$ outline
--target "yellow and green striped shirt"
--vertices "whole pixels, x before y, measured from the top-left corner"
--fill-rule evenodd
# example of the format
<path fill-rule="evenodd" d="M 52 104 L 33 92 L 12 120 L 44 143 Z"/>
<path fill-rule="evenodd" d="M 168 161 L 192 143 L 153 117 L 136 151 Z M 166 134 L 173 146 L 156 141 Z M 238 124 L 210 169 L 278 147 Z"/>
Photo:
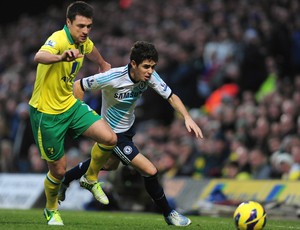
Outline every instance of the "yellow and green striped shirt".
<path fill-rule="evenodd" d="M 77 101 L 73 95 L 73 86 L 74 80 L 82 65 L 84 59 L 83 57 L 71 62 L 59 62 L 51 64 L 43 64 L 39 63 L 37 68 L 36 79 L 32 96 L 29 102 L 29 104 L 41 112 L 51 114 L 59 114 L 68 110 Z M 80 49 L 82 54 L 87 54 L 92 51 L 94 44 L 89 38 L 83 43 L 79 45 L 74 44 L 74 42 L 66 25 L 63 29 L 55 32 L 49 37 L 44 45 L 40 49 L 40 50 L 49 52 L 53 54 L 62 54 L 65 50 L 74 49 Z"/>

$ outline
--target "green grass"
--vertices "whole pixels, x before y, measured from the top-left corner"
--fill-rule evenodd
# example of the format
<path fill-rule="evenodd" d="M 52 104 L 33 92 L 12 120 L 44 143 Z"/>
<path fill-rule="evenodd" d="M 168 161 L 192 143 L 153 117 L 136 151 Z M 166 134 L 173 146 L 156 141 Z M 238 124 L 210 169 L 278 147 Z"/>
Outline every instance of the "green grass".
<path fill-rule="evenodd" d="M 0 209 L 0 229 L 11 230 L 19 229 L 24 230 L 33 230 L 56 229 L 61 228 L 65 230 L 74 230 L 78 229 L 83 230 L 85 229 L 90 230 L 107 230 L 111 229 L 126 230 L 133 230 L 137 229 L 141 230 L 152 229 L 175 229 L 176 227 L 167 225 L 164 221 L 163 217 L 159 214 L 145 213 L 121 212 L 87 211 L 79 211 L 61 210 L 61 214 L 64 221 L 65 226 L 48 226 L 43 216 L 43 209 L 21 210 Z M 193 223 L 186 229 L 193 230 L 191 229 L 204 230 L 234 230 L 235 228 L 232 218 L 211 217 L 197 216 L 189 216 Z M 292 230 L 300 229 L 299 221 L 295 220 L 276 220 L 268 219 L 267 224 L 264 230 L 285 230 L 294 229 Z"/>

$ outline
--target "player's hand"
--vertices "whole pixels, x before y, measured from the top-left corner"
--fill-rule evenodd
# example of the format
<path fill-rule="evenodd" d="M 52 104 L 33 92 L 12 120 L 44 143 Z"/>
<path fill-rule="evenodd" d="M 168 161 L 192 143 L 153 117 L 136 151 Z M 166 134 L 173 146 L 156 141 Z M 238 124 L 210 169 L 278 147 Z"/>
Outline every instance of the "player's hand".
<path fill-rule="evenodd" d="M 68 50 L 64 51 L 64 53 L 62 55 L 62 61 L 65 61 L 70 62 L 76 60 L 78 58 L 82 58 L 84 55 L 80 53 L 81 52 L 77 49 L 71 49 L 73 50 Z"/>
<path fill-rule="evenodd" d="M 102 64 L 101 62 L 101 65 L 98 70 L 99 73 L 102 73 L 108 71 L 110 68 L 111 70 L 111 64 L 107 62 L 103 62 Z"/>
<path fill-rule="evenodd" d="M 185 125 L 188 131 L 189 132 L 193 131 L 196 137 L 198 138 L 200 138 L 198 137 L 203 138 L 203 136 L 202 132 L 200 128 L 190 116 L 189 118 L 185 119 Z"/>

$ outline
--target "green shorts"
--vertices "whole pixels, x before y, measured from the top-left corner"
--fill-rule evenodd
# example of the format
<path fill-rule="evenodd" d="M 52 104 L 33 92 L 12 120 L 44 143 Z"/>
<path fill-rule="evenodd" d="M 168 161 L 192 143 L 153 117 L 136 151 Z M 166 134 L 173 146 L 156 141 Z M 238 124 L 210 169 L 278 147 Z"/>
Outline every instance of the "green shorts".
<path fill-rule="evenodd" d="M 34 137 L 40 153 L 41 154 L 41 158 L 51 162 L 58 160 L 64 155 L 64 147 L 65 137 L 67 133 L 75 139 L 88 129 L 93 123 L 103 118 L 93 110 L 86 104 L 78 99 L 77 102 L 67 111 L 61 114 L 48 114 L 37 111 L 37 109 L 33 107 L 30 107 L 30 119 Z"/>

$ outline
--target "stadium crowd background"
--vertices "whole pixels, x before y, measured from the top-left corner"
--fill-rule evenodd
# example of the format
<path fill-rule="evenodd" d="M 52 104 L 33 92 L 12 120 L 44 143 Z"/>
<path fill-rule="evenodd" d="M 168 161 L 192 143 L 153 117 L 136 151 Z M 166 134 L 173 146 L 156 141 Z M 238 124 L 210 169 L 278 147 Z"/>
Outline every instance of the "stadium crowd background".
<path fill-rule="evenodd" d="M 129 60 L 129 49 L 136 40 L 146 40 L 154 43 L 160 54 L 157 70 L 163 78 L 182 99 L 202 129 L 205 138 L 199 141 L 187 132 L 181 119 L 176 116 L 165 101 L 150 90 L 144 95 L 136 111 L 138 132 L 135 138 L 141 151 L 153 160 L 164 177 L 188 176 L 194 178 L 281 179 L 300 179 L 300 3 L 296 0 L 170 0 L 161 1 L 115 0 L 113 1 L 87 1 L 94 5 L 96 12 L 91 36 L 104 57 L 113 66 L 125 65 Z M 51 5 L 39 12 L 20 12 L 10 21 L 1 20 L 0 37 L 0 172 L 42 173 L 47 172 L 45 162 L 41 160 L 33 139 L 28 114 L 28 100 L 32 92 L 36 65 L 33 61 L 33 56 L 51 32 L 63 28 L 65 7 L 71 1 L 65 1 Z M 87 157 L 93 142 L 82 138 L 76 141 L 69 138 L 65 141 L 69 168 Z M 86 100 L 96 111 L 100 112 L 101 102 L 101 92 L 95 92 L 86 95 Z M 97 68 L 87 61 L 79 77 L 95 73 Z"/>

